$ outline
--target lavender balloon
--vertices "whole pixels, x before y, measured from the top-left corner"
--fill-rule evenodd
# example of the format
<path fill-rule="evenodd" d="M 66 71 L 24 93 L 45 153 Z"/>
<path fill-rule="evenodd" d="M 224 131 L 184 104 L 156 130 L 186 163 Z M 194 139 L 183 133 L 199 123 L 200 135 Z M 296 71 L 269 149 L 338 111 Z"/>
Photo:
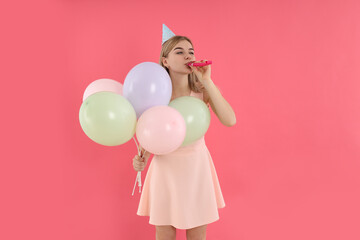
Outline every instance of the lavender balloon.
<path fill-rule="evenodd" d="M 132 105 L 135 111 L 138 119 L 143 112 L 150 108 L 154 106 L 163 105 L 168 105 L 170 101 L 172 93 L 172 85 L 170 77 L 166 70 L 160 65 L 156 63 L 152 62 L 144 62 L 137 65 L 130 70 L 126 77 L 124 81 L 123 88 L 123 95 Z"/>

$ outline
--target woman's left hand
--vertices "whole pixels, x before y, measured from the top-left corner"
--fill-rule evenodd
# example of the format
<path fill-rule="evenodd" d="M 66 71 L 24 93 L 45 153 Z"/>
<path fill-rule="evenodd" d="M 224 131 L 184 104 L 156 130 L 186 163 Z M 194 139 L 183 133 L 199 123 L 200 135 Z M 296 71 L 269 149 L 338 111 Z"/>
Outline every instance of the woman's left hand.
<path fill-rule="evenodd" d="M 203 83 L 204 80 L 210 80 L 211 78 L 211 65 L 205 65 L 207 66 L 202 66 L 196 67 L 194 66 L 190 66 L 193 71 L 201 83 Z M 204 62 L 208 60 L 202 60 L 200 61 L 194 61 L 197 62 Z"/>

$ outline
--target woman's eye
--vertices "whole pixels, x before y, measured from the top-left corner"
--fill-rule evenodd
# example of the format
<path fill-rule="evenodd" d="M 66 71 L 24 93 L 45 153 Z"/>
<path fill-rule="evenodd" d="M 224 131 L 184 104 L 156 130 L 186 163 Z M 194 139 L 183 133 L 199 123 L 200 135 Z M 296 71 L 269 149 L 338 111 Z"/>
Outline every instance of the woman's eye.
<path fill-rule="evenodd" d="M 182 53 L 184 52 L 179 52 L 176 54 Z M 195 54 L 192 52 L 190 52 L 190 54 Z"/>

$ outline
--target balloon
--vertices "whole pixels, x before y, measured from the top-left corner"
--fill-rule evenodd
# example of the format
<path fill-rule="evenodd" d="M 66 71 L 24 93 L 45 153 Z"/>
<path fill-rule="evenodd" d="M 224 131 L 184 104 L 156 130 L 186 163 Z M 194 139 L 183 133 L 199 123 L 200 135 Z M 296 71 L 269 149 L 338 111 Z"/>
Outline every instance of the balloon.
<path fill-rule="evenodd" d="M 88 85 L 84 92 L 83 97 L 83 101 L 88 97 L 93 94 L 97 92 L 104 91 L 108 91 L 116 93 L 122 95 L 123 87 L 123 85 L 119 82 L 111 79 L 107 79 L 105 78 L 103 79 L 99 79 L 94 81 Z"/>
<path fill-rule="evenodd" d="M 136 112 L 137 118 L 146 110 L 154 106 L 163 105 L 168 105 L 172 95 L 172 83 L 169 75 L 165 69 L 157 63 L 151 62 L 144 62 L 137 65 L 130 70 L 126 77 L 124 81 L 123 92 L 123 96 L 128 99 L 134 108 Z"/>
<path fill-rule="evenodd" d="M 184 96 L 175 99 L 169 103 L 169 106 L 174 108 L 180 112 L 184 119 L 186 123 L 186 135 L 184 141 L 181 146 L 185 146 L 199 139 L 204 136 L 208 129 L 210 124 L 210 112 L 206 104 L 201 100 L 195 97 L 189 96 Z"/>
<path fill-rule="evenodd" d="M 136 136 L 140 144 L 145 150 L 154 154 L 160 155 L 167 154 L 177 149 L 182 143 L 185 137 L 186 133 L 186 125 L 184 120 L 180 113 L 175 109 L 168 106 L 155 106 L 150 108 L 143 113 L 138 120 L 136 128 Z"/>
<path fill-rule="evenodd" d="M 136 114 L 131 104 L 121 95 L 111 92 L 102 91 L 91 95 L 82 103 L 79 113 L 79 118 L 80 124 L 83 130 L 88 137 L 97 143 L 107 146 L 114 146 L 122 144 L 128 141 L 134 136 L 136 127 Z"/>

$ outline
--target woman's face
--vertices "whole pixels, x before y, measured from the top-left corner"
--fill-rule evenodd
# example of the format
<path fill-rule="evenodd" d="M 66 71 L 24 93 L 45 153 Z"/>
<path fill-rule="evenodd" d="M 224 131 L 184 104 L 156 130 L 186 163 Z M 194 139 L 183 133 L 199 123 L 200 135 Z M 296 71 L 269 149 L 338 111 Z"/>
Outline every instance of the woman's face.
<path fill-rule="evenodd" d="M 185 64 L 191 61 L 195 61 L 195 55 L 194 50 L 191 44 L 186 40 L 182 40 L 172 49 L 167 58 L 163 58 L 163 63 L 169 70 L 170 71 L 179 73 L 190 74 L 193 70 Z"/>

